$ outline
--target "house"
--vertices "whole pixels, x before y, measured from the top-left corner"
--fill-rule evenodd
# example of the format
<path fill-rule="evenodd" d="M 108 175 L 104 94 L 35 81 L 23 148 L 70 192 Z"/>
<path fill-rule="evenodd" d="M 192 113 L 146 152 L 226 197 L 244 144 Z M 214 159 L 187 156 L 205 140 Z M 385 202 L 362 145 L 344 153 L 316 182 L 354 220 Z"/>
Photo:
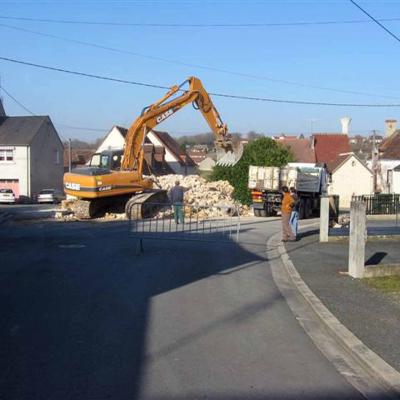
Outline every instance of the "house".
<path fill-rule="evenodd" d="M 118 126 L 113 126 L 111 130 L 107 134 L 94 153 L 99 153 L 106 150 L 116 150 L 123 149 L 125 143 L 125 139 L 128 129 Z"/>
<path fill-rule="evenodd" d="M 357 135 L 350 138 L 349 139 L 351 151 L 356 154 L 358 158 L 364 162 L 370 158 L 373 150 L 374 146 L 381 142 L 382 136 L 375 135 L 375 142 L 373 135 L 366 137 L 361 135 Z"/>
<path fill-rule="evenodd" d="M 400 130 L 391 131 L 396 122 L 395 120 L 387 120 L 386 123 L 389 127 L 387 126 L 386 136 L 382 143 L 378 149 L 378 154 L 379 154 L 376 171 L 376 179 L 377 183 L 376 188 L 377 192 L 390 194 L 391 193 L 400 193 L 399 189 L 395 182 L 397 174 L 397 167 L 400 166 Z M 372 160 L 367 162 L 372 169 Z"/>
<path fill-rule="evenodd" d="M 397 120 L 393 119 L 388 119 L 386 120 L 385 121 L 385 137 L 388 138 L 394 134 L 396 132 L 397 128 Z"/>
<path fill-rule="evenodd" d="M 292 136 L 283 136 L 272 138 L 290 150 L 294 158 L 294 161 L 302 163 L 311 163 L 326 164 L 329 170 L 330 164 L 334 163 L 340 154 L 351 152 L 348 135 L 341 133 L 334 133 L 332 134 L 322 133 L 311 135 L 311 139 L 299 138 Z"/>
<path fill-rule="evenodd" d="M 354 153 L 340 154 L 336 159 L 336 160 L 330 163 L 331 178 L 331 182 L 329 186 L 329 194 L 334 195 L 339 195 L 339 205 L 341 209 L 349 209 L 351 201 L 353 195 L 364 195 L 373 193 L 373 173 Z"/>
<path fill-rule="evenodd" d="M 367 140 L 368 140 L 369 143 L 379 145 L 384 141 L 384 137 L 381 135 L 370 135 Z"/>
<path fill-rule="evenodd" d="M 172 173 L 185 175 L 195 173 L 196 169 L 196 164 L 185 151 L 180 148 L 178 143 L 166 132 L 162 132 L 152 130 L 146 134 L 145 144 L 149 144 L 154 146 L 154 150 L 151 150 L 152 153 L 156 152 L 158 156 L 163 155 L 164 159 L 158 159 L 159 164 L 166 163 L 168 171 L 163 173 Z M 95 152 L 101 152 L 105 150 L 112 150 L 123 149 L 125 142 L 125 138 L 128 131 L 127 129 L 119 126 L 114 126 L 106 136 Z M 160 147 L 164 149 L 164 152 L 159 151 Z M 147 158 L 147 161 L 154 159 L 155 158 Z M 151 148 L 147 145 L 147 152 Z M 154 170 L 154 165 L 149 168 Z"/>
<path fill-rule="evenodd" d="M 316 163 L 315 153 L 311 146 L 310 139 L 291 137 L 285 137 L 283 136 L 275 140 L 283 146 L 289 149 L 293 156 L 294 161 L 302 163 Z"/>
<path fill-rule="evenodd" d="M 197 165 L 203 161 L 207 156 L 207 150 L 205 150 L 192 148 L 186 151 L 189 156 L 195 163 Z"/>
<path fill-rule="evenodd" d="M 37 194 L 44 188 L 52 188 L 62 190 L 63 186 L 63 145 L 51 120 L 48 116 L 6 116 L 1 104 L 0 129 L 0 188 L 8 188 L 12 189 L 16 197 L 22 200 L 34 200 Z"/>
<path fill-rule="evenodd" d="M 165 160 L 165 154 L 166 152 L 164 146 L 155 146 L 151 143 L 144 143 L 144 155 L 143 174 L 148 175 L 159 175 L 174 174 L 174 170 L 170 166 Z"/>
<path fill-rule="evenodd" d="M 400 194 L 400 163 L 398 166 L 393 169 L 392 180 L 392 193 L 399 194 Z"/>
<path fill-rule="evenodd" d="M 287 135 L 283 133 L 282 134 L 273 136 L 272 137 L 273 140 L 277 140 L 290 139 L 295 139 L 298 137 L 295 135 Z"/>
<path fill-rule="evenodd" d="M 392 133 L 389 137 L 385 138 L 379 147 L 379 159 L 396 160 L 400 160 L 400 129 Z"/>
<path fill-rule="evenodd" d="M 77 167 L 86 165 L 89 162 L 94 151 L 93 149 L 76 149 L 72 148 L 71 151 L 71 155 L 69 153 L 69 149 L 68 144 L 64 144 L 64 170 L 66 173 L 69 169 L 69 157 L 71 156 L 71 167 L 72 169 Z"/>
<path fill-rule="evenodd" d="M 314 151 L 315 155 L 315 162 L 321 164 L 326 164 L 329 171 L 332 172 L 332 170 L 336 165 L 340 154 L 348 153 L 351 152 L 348 135 L 341 133 L 340 134 L 334 133 L 330 134 L 324 133 L 319 133 L 313 135 L 311 139 L 311 146 Z"/>

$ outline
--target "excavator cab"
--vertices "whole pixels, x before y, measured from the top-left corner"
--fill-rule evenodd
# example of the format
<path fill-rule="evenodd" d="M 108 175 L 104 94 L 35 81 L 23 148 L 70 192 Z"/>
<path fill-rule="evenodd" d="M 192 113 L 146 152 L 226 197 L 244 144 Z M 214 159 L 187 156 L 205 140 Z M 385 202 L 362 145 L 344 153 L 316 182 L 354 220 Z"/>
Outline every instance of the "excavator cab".
<path fill-rule="evenodd" d="M 121 163 L 123 155 L 123 150 L 106 150 L 100 153 L 96 153 L 92 155 L 89 165 L 92 167 L 106 168 L 110 170 L 120 170 L 121 166 Z"/>

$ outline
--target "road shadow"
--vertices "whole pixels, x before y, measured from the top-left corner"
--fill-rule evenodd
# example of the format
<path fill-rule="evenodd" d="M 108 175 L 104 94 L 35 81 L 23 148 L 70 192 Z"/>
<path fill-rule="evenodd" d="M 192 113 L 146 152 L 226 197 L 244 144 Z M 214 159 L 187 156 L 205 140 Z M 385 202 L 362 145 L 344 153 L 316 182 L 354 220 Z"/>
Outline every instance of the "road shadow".
<path fill-rule="evenodd" d="M 243 268 L 265 261 L 263 257 L 246 250 L 234 241 L 223 245 L 229 248 L 223 252 L 217 241 L 209 243 L 150 240 L 146 243 L 145 253 L 135 256 L 133 240 L 128 236 L 126 228 L 111 227 L 107 230 L 91 224 L 89 229 L 50 224 L 49 230 L 32 228 L 25 230 L 22 236 L 14 235 L 11 239 L 2 234 L 2 250 L 3 266 L 0 282 L 0 296 L 2 329 L 0 339 L 0 392 L 5 399 L 139 399 L 143 367 L 146 361 L 145 351 L 149 320 L 150 303 L 152 298 L 209 277 L 235 273 Z M 220 321 L 216 321 L 181 339 L 172 346 L 161 350 L 165 354 L 215 329 L 220 324 L 234 322 L 263 312 L 277 300 L 272 297 L 264 302 L 249 305 Z"/>
<path fill-rule="evenodd" d="M 373 255 L 366 260 L 365 265 L 377 265 L 381 263 L 382 261 L 388 254 L 387 252 L 375 252 Z"/>
<path fill-rule="evenodd" d="M 313 229 L 311 230 L 303 231 L 298 234 L 297 237 L 297 241 L 301 241 L 300 240 L 305 238 L 311 236 L 319 234 L 319 229 Z"/>

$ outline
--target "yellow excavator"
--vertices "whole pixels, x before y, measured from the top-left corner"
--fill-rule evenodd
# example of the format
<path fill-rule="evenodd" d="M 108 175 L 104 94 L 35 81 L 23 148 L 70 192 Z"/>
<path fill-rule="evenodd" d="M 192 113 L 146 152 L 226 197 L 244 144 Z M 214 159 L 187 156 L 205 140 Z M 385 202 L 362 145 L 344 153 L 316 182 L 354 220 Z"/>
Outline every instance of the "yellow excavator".
<path fill-rule="evenodd" d="M 226 125 L 222 121 L 207 92 L 198 78 L 191 77 L 178 86 L 173 86 L 160 100 L 144 109 L 141 114 L 134 122 L 127 132 L 123 151 L 105 151 L 101 153 L 95 153 L 92 157 L 88 167 L 78 168 L 64 175 L 64 187 L 65 193 L 76 198 L 73 204 L 73 209 L 76 215 L 81 218 L 91 218 L 102 214 L 111 208 L 124 207 L 128 217 L 132 217 L 130 209 L 139 210 L 134 217 L 145 217 L 145 203 L 164 203 L 168 201 L 166 190 L 153 189 L 153 180 L 143 177 L 144 149 L 145 138 L 152 129 L 185 106 L 191 103 L 193 107 L 201 112 L 216 137 L 215 144 L 217 151 L 217 164 L 221 165 L 232 166 L 239 160 L 243 152 L 242 144 L 233 142 Z M 133 203 L 142 207 L 130 207 Z"/>

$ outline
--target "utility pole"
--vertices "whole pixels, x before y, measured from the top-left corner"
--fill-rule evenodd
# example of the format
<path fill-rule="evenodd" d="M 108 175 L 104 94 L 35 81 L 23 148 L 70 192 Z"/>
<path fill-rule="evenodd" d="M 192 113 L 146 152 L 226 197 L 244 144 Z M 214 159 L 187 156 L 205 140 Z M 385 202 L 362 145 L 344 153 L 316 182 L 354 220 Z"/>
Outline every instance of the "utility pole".
<path fill-rule="evenodd" d="M 72 166 L 72 162 L 71 145 L 71 140 L 69 137 L 68 142 L 68 155 L 69 165 L 68 163 L 69 167 L 69 172 L 71 172 Z"/>
<path fill-rule="evenodd" d="M 376 130 L 372 130 L 373 136 L 372 156 L 372 160 L 373 180 L 373 192 L 377 194 L 378 188 L 377 179 L 379 164 L 379 153 L 376 147 Z"/>
<path fill-rule="evenodd" d="M 312 136 L 314 132 L 314 126 L 317 121 L 318 121 L 320 120 L 315 118 L 311 118 L 307 120 L 309 122 L 310 126 L 309 130 L 310 136 Z"/>

